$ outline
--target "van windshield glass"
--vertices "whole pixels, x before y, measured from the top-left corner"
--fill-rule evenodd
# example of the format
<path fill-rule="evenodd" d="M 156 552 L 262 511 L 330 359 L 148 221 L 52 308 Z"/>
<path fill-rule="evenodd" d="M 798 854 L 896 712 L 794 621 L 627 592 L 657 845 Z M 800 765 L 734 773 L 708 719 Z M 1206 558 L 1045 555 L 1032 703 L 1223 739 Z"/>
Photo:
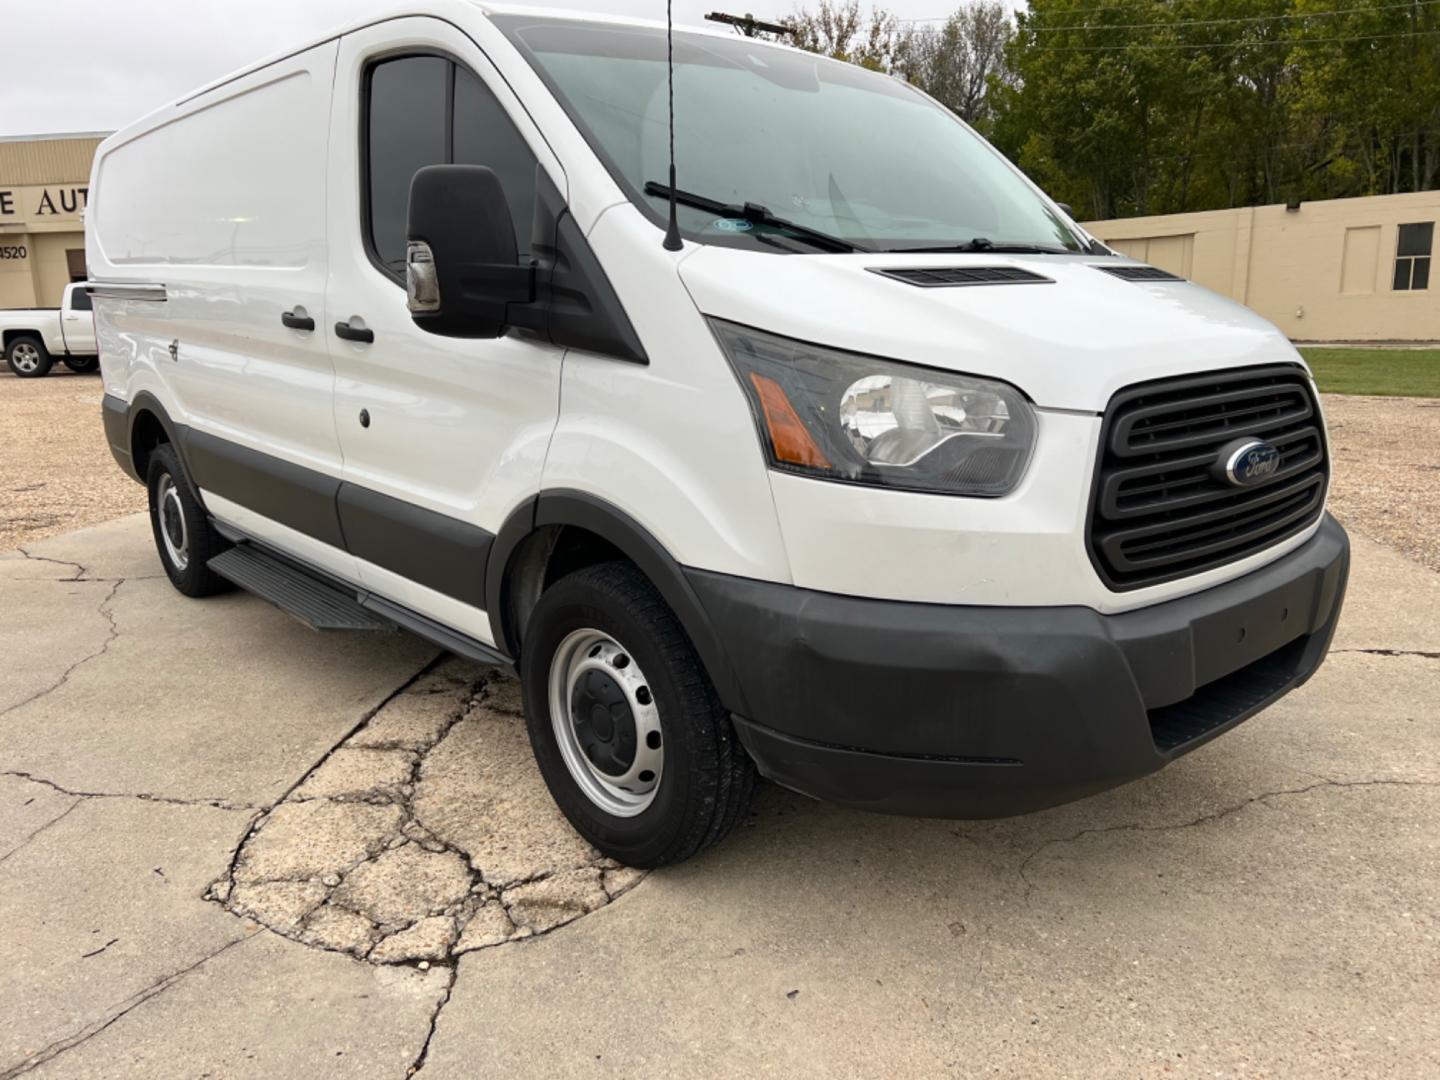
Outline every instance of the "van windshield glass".
<path fill-rule="evenodd" d="M 678 208 L 682 232 L 691 240 L 774 251 L 819 252 L 845 249 L 996 248 L 1065 252 L 1082 250 L 1082 240 L 1010 167 L 1002 157 L 949 112 L 898 80 L 837 61 L 744 39 L 678 32 L 674 36 L 677 187 L 700 198 Z M 523 52 L 631 200 L 659 225 L 665 220 L 668 177 L 666 46 L 664 29 L 517 16 L 496 16 L 493 20 Z M 696 204 L 705 202 L 736 208 L 752 203 L 769 213 L 738 216 Z M 805 232 L 844 241 L 827 246 Z"/>

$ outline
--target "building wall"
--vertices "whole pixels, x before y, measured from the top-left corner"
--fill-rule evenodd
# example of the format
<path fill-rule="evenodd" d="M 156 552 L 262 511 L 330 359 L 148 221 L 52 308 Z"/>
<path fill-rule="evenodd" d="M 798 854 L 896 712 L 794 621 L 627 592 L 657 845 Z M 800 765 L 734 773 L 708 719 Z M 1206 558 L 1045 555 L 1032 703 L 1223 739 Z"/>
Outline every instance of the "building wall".
<path fill-rule="evenodd" d="M 1119 251 L 1180 274 L 1249 306 L 1297 340 L 1374 341 L 1440 341 L 1440 191 L 1302 203 L 1294 212 L 1283 205 L 1093 222 L 1084 226 L 1094 235 Z M 1395 291 L 1393 281 L 1400 224 L 1435 222 L 1430 281 L 1426 290 Z"/>
<path fill-rule="evenodd" d="M 103 135 L 0 138 L 0 308 L 58 306 L 65 284 L 84 277 L 83 212 L 87 201 L 91 161 Z"/>

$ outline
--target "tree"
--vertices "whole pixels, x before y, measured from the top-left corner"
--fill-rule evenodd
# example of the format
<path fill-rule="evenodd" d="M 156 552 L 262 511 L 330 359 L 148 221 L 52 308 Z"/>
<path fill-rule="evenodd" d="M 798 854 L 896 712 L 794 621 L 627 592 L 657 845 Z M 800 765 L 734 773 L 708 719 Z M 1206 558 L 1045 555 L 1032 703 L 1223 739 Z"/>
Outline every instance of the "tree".
<path fill-rule="evenodd" d="M 1006 55 L 1014 30 L 1008 7 L 997 0 L 981 0 L 956 11 L 939 26 L 929 26 L 913 33 L 905 48 L 904 72 L 910 80 L 970 123 L 983 126 L 992 113 L 989 96 L 992 85 L 1008 85 L 1013 81 Z"/>
<path fill-rule="evenodd" d="M 814 12 L 802 7 L 781 22 L 790 29 L 789 43 L 806 50 L 857 64 L 875 71 L 893 72 L 903 64 L 910 37 L 895 17 L 883 8 L 872 8 L 868 16 L 861 13 L 859 0 L 823 0 Z"/>
<path fill-rule="evenodd" d="M 1003 0 L 975 0 L 937 26 L 909 30 L 881 8 L 863 15 L 858 0 L 824 0 L 813 14 L 803 9 L 790 19 L 799 46 L 908 78 L 976 126 L 1046 189 L 1087 216 L 1111 217 L 1440 188 L 1440 0 L 1142 0 L 1028 0 L 1028 9 L 1011 18 Z"/>

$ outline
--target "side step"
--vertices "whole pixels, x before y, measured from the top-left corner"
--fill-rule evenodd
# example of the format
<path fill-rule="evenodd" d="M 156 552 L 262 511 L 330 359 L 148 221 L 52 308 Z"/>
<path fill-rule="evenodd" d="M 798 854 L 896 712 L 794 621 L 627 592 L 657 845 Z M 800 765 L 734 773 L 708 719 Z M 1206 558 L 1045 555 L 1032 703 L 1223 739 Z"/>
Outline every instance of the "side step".
<path fill-rule="evenodd" d="M 249 544 L 241 543 L 212 558 L 207 564 L 209 568 L 238 586 L 260 597 L 316 630 L 392 631 L 397 628 L 392 621 L 366 610 L 354 594 L 308 573 Z"/>

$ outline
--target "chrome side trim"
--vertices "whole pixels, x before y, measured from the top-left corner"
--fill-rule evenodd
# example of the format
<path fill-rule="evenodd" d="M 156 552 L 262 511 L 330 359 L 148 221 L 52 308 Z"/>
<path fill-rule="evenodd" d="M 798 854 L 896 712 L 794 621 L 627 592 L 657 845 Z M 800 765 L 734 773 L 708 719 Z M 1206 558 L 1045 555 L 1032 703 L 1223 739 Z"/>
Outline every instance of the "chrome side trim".
<path fill-rule="evenodd" d="M 167 298 L 166 285 L 158 283 L 126 282 L 97 282 L 93 281 L 86 284 L 86 291 L 93 297 L 107 299 L 117 299 L 156 302 L 165 302 Z"/>

